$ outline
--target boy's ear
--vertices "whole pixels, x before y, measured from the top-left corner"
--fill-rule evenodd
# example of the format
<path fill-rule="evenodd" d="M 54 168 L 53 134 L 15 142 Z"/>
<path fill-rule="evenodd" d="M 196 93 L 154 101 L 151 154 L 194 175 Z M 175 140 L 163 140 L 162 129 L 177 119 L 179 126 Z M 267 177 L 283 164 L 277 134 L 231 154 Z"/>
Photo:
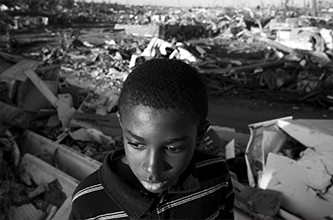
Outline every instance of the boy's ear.
<path fill-rule="evenodd" d="M 197 138 L 197 144 L 198 146 L 201 142 L 201 141 L 206 133 L 210 125 L 210 122 L 206 119 L 203 124 L 199 127 Z"/>
<path fill-rule="evenodd" d="M 116 114 L 117 115 L 118 121 L 120 125 L 121 129 L 122 127 L 122 125 L 121 118 L 118 110 Z"/>

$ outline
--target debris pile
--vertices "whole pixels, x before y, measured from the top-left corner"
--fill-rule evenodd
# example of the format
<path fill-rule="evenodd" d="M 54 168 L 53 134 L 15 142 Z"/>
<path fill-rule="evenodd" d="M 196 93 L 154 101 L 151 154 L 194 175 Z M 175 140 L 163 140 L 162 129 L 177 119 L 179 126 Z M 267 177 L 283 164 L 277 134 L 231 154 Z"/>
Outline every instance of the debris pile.
<path fill-rule="evenodd" d="M 124 81 L 133 68 L 145 61 L 153 58 L 178 59 L 190 64 L 201 73 L 210 95 L 216 97 L 239 97 L 307 103 L 331 110 L 333 106 L 333 43 L 332 20 L 308 16 L 287 17 L 257 9 L 185 9 L 145 7 L 132 7 L 103 3 L 96 5 L 77 1 L 74 5 L 53 9 L 50 16 L 45 15 L 25 17 L 24 11 L 30 7 L 7 9 L 1 18 L 5 31 L 0 37 L 0 124 L 1 146 L 0 150 L 1 180 L 1 212 L 8 216 L 13 204 L 22 206 L 23 211 L 30 208 L 39 215 L 38 219 L 50 219 L 61 210 L 76 183 L 99 166 L 106 155 L 122 147 L 122 132 L 116 115 L 119 95 Z M 332 151 L 327 143 L 317 143 L 294 137 L 291 130 L 286 130 L 285 122 L 293 125 L 293 121 L 280 120 L 265 131 L 256 126 L 252 127 L 250 140 L 243 134 L 211 126 L 199 148 L 208 150 L 226 159 L 232 172 L 236 193 L 236 205 L 254 219 L 265 219 L 279 216 L 287 219 L 285 210 L 306 219 L 329 218 L 328 203 L 331 199 L 332 172 L 328 163 Z M 275 175 L 275 171 L 289 174 L 285 164 L 293 164 L 294 172 L 301 168 L 305 179 L 292 180 L 294 187 L 302 186 L 306 192 L 311 191 L 311 196 L 300 190 L 296 193 L 307 195 L 305 200 L 290 195 L 283 176 Z M 58 178 L 38 179 L 30 173 L 26 174 L 30 163 L 38 163 L 55 173 L 63 171 Z M 317 213 L 310 213 L 293 204 L 310 200 L 318 206 Z M 74 164 L 79 169 L 69 168 L 66 156 L 76 158 Z M 314 183 L 312 177 L 317 177 L 322 181 Z M 96 11 L 96 16 L 91 17 L 89 12 Z M 278 168 L 273 161 L 280 161 Z M 328 140 L 332 137 L 324 132 Z M 27 135 L 37 141 L 29 144 L 32 140 Z M 20 10 L 24 15 L 15 14 Z M 15 17 L 14 24 L 9 20 Z M 50 7 L 44 5 L 41 10 Z M 316 136 L 312 140 L 321 140 Z M 67 174 L 65 180 L 60 178 Z"/>
<path fill-rule="evenodd" d="M 63 191 L 60 183 L 57 178 L 49 182 L 46 179 L 41 182 L 35 182 L 31 172 L 31 168 L 26 166 L 32 165 L 25 163 L 23 159 L 21 162 L 21 154 L 15 139 L 9 130 L 5 130 L 5 134 L 1 136 L 0 163 L 1 168 L 0 179 L 0 188 L 1 192 L 0 201 L 1 219 L 50 219 L 63 204 L 67 197 Z"/>
<path fill-rule="evenodd" d="M 263 189 L 268 189 L 283 193 L 283 198 L 281 205 L 284 209 L 296 214 L 302 219 L 330 219 L 332 215 L 331 205 L 333 200 L 332 185 L 332 160 L 333 120 L 293 120 L 289 118 L 282 119 L 259 123 L 250 125 L 251 133 L 251 137 L 246 152 L 246 156 L 248 163 L 248 171 L 250 183 L 253 187 L 257 186 Z"/>

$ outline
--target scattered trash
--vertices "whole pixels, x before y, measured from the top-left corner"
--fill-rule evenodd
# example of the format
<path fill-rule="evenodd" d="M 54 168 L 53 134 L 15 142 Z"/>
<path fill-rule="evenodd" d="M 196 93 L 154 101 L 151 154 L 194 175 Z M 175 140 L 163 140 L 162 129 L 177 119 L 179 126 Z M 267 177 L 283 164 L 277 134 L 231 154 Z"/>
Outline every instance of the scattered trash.
<path fill-rule="evenodd" d="M 59 171 L 52 171 L 52 166 L 29 154 L 25 154 L 20 162 L 20 169 L 11 166 L 11 162 L 3 157 L 4 161 L 1 165 L 4 172 L 1 176 L 1 182 L 0 186 L 1 192 L 1 218 L 6 219 L 52 219 L 64 202 L 71 194 L 78 182 L 67 176 Z M 64 185 L 66 188 L 62 189 Z M 59 181 L 61 178 L 61 184 Z"/>
<path fill-rule="evenodd" d="M 249 182 L 251 186 L 281 192 L 283 196 L 282 207 L 302 219 L 313 219 L 315 218 L 330 219 L 333 213 L 331 207 L 333 199 L 332 192 L 332 174 L 333 168 L 330 161 L 332 160 L 333 120 L 312 120 L 284 118 L 250 125 L 251 131 L 251 138 L 247 147 L 246 154 L 248 168 Z"/>
<path fill-rule="evenodd" d="M 103 2 L 95 4 L 81 1 L 56 5 L 29 2 L 25 3 L 1 3 L 0 68 L 0 164 L 1 218 L 16 219 L 66 219 L 68 215 L 69 198 L 78 181 L 97 169 L 106 155 L 122 147 L 122 132 L 117 116 L 119 95 L 124 81 L 133 68 L 151 58 L 178 59 L 188 63 L 200 72 L 210 95 L 232 97 L 230 96 L 253 97 L 278 101 L 307 103 L 332 111 L 333 101 L 333 24 L 329 12 L 321 11 L 322 17 L 307 16 L 305 12 L 260 8 L 181 8 L 128 6 Z M 286 219 L 332 219 L 332 169 L 331 165 L 332 121 L 293 120 L 289 117 L 250 125 L 251 135 L 238 133 L 232 129 L 212 125 L 198 148 L 207 150 L 226 159 L 232 173 L 236 198 L 235 205 L 253 219 L 272 219 L 279 217 Z M 302 110 L 297 105 L 292 110 Z"/>

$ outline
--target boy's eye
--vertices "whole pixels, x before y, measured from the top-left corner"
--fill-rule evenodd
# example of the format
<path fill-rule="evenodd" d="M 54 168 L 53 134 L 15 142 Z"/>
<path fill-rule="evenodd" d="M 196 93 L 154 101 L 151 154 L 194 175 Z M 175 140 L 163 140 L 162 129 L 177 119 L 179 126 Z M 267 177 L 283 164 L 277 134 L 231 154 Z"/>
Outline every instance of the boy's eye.
<path fill-rule="evenodd" d="M 171 152 L 173 153 L 177 153 L 182 151 L 182 148 L 178 147 L 171 146 L 167 146 L 166 149 Z"/>
<path fill-rule="evenodd" d="M 144 145 L 135 143 L 128 142 L 129 145 L 135 149 L 143 149 L 146 147 Z"/>

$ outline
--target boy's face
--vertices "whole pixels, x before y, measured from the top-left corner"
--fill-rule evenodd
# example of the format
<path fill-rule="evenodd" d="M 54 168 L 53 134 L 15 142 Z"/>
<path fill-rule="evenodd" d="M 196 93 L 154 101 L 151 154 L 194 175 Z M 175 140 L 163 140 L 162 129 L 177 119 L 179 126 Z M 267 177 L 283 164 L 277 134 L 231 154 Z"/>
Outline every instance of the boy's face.
<path fill-rule="evenodd" d="M 178 177 L 183 173 L 191 161 L 196 145 L 199 141 L 197 134 L 197 124 L 188 121 L 181 114 L 177 114 L 177 110 L 157 110 L 143 105 L 139 105 L 132 108 L 123 113 L 120 120 L 122 125 L 124 142 L 125 156 L 122 160 L 128 164 L 133 172 L 145 189 L 153 193 L 159 193 L 166 190 L 177 181 Z"/>

